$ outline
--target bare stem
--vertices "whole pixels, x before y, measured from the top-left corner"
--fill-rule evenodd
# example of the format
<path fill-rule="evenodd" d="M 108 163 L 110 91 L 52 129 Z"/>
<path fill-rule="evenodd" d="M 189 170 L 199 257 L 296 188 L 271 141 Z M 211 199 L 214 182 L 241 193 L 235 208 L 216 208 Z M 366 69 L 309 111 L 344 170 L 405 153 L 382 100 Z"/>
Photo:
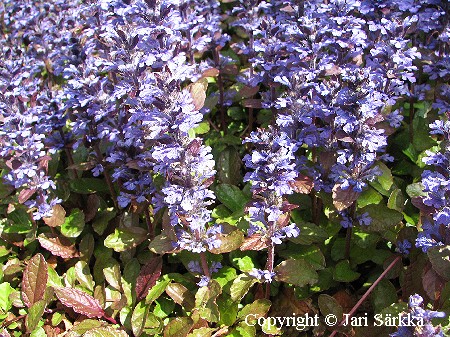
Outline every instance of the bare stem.
<path fill-rule="evenodd" d="M 147 225 L 149 233 L 149 236 L 150 240 L 154 239 L 155 235 L 155 229 L 152 221 L 151 220 L 150 212 L 149 209 L 149 205 L 146 205 L 145 208 L 145 212 L 144 210 Z"/>
<path fill-rule="evenodd" d="M 220 71 L 220 56 L 219 51 L 216 47 L 214 50 L 214 59 L 216 66 L 219 70 L 219 73 L 217 79 L 217 83 L 219 91 L 219 103 L 218 101 L 219 106 L 220 118 L 222 130 L 226 135 L 227 133 L 227 129 L 226 116 L 224 106 L 224 92 L 223 79 L 222 75 Z"/>
<path fill-rule="evenodd" d="M 345 259 L 347 259 L 348 260 L 350 256 L 350 248 L 352 233 L 352 227 L 348 227 L 347 229 L 346 236 L 346 240 L 345 255 Z"/>
<path fill-rule="evenodd" d="M 201 264 L 204 274 L 206 277 L 210 278 L 211 276 L 208 265 L 207 260 L 206 254 L 205 252 L 201 252 L 200 254 Z"/>
<path fill-rule="evenodd" d="M 268 248 L 268 254 L 266 268 L 271 274 L 273 272 L 274 256 L 274 254 L 275 248 L 272 241 L 270 240 Z M 266 282 L 265 294 L 265 298 L 268 299 L 270 298 L 270 287 L 271 283 L 269 281 L 267 284 Z"/>
<path fill-rule="evenodd" d="M 347 229 L 346 236 L 345 259 L 347 259 L 348 260 L 350 256 L 350 249 L 352 233 L 352 227 L 348 227 Z M 357 204 L 353 203 L 350 209 L 350 218 L 352 222 L 352 226 L 353 226 L 355 218 L 356 209 L 356 205 Z"/>
<path fill-rule="evenodd" d="M 413 92 L 414 90 L 414 86 L 412 83 L 410 93 L 411 91 L 409 103 L 410 104 L 409 119 L 409 135 L 410 141 L 412 144 L 414 137 L 414 119 L 415 115 L 414 102 Z"/>
<path fill-rule="evenodd" d="M 103 174 L 104 174 L 105 180 L 108 186 L 114 205 L 116 209 L 120 209 L 119 208 L 117 201 L 117 196 L 110 176 L 106 169 L 106 167 L 104 167 Z M 97 158 L 102 164 L 104 166 L 104 160 L 100 148 L 98 144 L 95 144 L 94 147 L 95 153 L 96 151 Z"/>
<path fill-rule="evenodd" d="M 369 288 L 346 316 L 346 318 L 341 321 L 338 326 L 342 326 L 348 319 L 348 318 L 352 317 L 361 305 L 367 298 L 371 293 L 373 290 L 385 276 L 395 265 L 402 257 L 398 256 L 386 269 Z M 337 330 L 334 330 L 329 337 L 333 337 L 337 334 Z"/>

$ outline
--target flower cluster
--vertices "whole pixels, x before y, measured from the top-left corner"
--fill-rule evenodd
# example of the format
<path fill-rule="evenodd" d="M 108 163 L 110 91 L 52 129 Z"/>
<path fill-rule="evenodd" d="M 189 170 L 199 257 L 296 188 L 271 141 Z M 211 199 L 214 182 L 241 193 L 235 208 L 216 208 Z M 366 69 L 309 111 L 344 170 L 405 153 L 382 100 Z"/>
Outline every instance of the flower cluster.
<path fill-rule="evenodd" d="M 450 161 L 450 121 L 437 120 L 430 125 L 432 134 L 439 135 L 443 137 L 441 144 L 444 151 L 435 153 L 428 151 L 428 156 L 423 159 L 426 164 L 434 167 L 435 171 L 425 170 L 422 175 L 423 190 L 426 194 L 423 198 L 422 202 L 426 207 L 426 212 L 422 218 L 422 231 L 420 232 L 416 241 L 416 247 L 420 247 L 425 253 L 429 248 L 439 246 L 450 244 L 450 201 L 448 197 L 450 186 L 450 173 L 449 169 Z"/>
<path fill-rule="evenodd" d="M 389 335 L 393 337 L 444 337 L 444 333 L 440 326 L 434 327 L 431 321 L 434 318 L 442 318 L 447 315 L 443 312 L 434 311 L 423 308 L 423 298 L 419 295 L 415 294 L 410 296 L 408 305 L 409 309 L 402 320 L 405 325 L 400 325 L 397 332 Z"/>
<path fill-rule="evenodd" d="M 283 239 L 290 237 L 295 237 L 299 235 L 299 230 L 294 223 L 289 224 L 290 210 L 296 207 L 285 200 L 284 196 L 294 193 L 293 185 L 298 174 L 295 170 L 294 155 L 296 146 L 285 133 L 280 132 L 273 127 L 266 130 L 259 130 L 252 133 L 244 142 L 253 144 L 252 154 L 247 154 L 244 158 L 245 166 L 252 170 L 245 175 L 244 181 L 250 181 L 254 199 L 246 208 L 250 217 L 250 226 L 248 230 L 248 236 L 261 236 L 261 241 L 265 242 L 269 250 L 269 254 L 273 254 L 274 245 L 281 244 Z M 254 276 L 258 278 L 262 275 L 268 281 L 272 281 L 273 271 L 270 264 L 265 271 L 257 270 Z"/>
<path fill-rule="evenodd" d="M 62 201 L 53 195 L 55 184 L 48 175 L 49 156 L 65 146 L 67 138 L 63 131 L 65 120 L 61 106 L 61 97 L 55 84 L 58 65 L 62 62 L 66 33 L 72 19 L 66 12 L 76 12 L 77 1 L 56 1 L 50 5 L 36 0 L 21 4 L 14 1 L 3 1 L 0 9 L 2 20 L 8 25 L 8 30 L 2 30 L 2 48 L 0 52 L 0 106 L 1 124 L 0 139 L 1 149 L 0 154 L 9 172 L 4 178 L 19 191 L 18 200 L 33 210 L 33 219 L 51 216 L 53 206 Z"/>

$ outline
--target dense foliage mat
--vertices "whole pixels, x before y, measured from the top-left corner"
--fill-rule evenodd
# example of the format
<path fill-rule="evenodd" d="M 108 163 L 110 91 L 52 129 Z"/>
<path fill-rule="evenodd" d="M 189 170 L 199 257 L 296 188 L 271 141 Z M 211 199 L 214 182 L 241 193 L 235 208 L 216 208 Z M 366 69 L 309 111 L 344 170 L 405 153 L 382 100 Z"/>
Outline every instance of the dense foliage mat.
<path fill-rule="evenodd" d="M 445 336 L 449 334 L 450 292 L 450 76 L 449 6 L 446 0 L 266 0 L 3 0 L 0 4 L 0 267 L 0 336 L 87 336 L 242 337 L 265 336 Z"/>

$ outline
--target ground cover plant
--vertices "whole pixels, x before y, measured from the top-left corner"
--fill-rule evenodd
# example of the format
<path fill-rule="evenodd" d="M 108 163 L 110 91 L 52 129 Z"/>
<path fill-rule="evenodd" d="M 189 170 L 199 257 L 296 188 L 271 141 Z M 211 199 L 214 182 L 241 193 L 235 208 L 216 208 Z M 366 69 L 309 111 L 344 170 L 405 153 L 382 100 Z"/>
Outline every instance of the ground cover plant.
<path fill-rule="evenodd" d="M 291 0 L 51 0 L 2 0 L 0 7 L 1 48 L 0 67 L 0 336 L 137 336 L 192 337 L 315 336 L 449 336 L 450 323 L 450 73 L 449 8 L 446 0 Z"/>

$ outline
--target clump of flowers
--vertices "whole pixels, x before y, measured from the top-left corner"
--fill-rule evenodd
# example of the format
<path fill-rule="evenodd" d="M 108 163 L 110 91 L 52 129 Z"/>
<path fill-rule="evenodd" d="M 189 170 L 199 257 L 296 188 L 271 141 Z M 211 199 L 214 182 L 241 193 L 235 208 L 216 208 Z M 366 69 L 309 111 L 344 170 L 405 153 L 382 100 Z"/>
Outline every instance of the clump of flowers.
<path fill-rule="evenodd" d="M 416 247 L 420 247 L 424 252 L 433 247 L 446 245 L 450 245 L 450 201 L 448 194 L 450 187 L 450 173 L 449 169 L 450 161 L 450 149 L 449 145 L 450 137 L 450 121 L 437 120 L 430 125 L 431 133 L 443 137 L 441 144 L 442 152 L 434 153 L 428 150 L 428 156 L 424 158 L 424 162 L 428 165 L 435 167 L 433 171 L 429 170 L 425 170 L 422 175 L 423 192 L 427 194 L 422 199 L 423 204 L 425 205 L 424 212 L 422 219 L 422 231 L 420 232 L 416 241 Z"/>
<path fill-rule="evenodd" d="M 423 299 L 420 295 L 416 294 L 409 297 L 408 310 L 403 316 L 401 320 L 403 324 L 398 327 L 398 331 L 389 335 L 392 337 L 444 337 L 444 332 L 440 326 L 435 327 L 432 323 L 432 319 L 437 318 L 442 318 L 446 316 L 445 312 L 441 312 L 424 309 Z"/>
<path fill-rule="evenodd" d="M 293 185 L 298 174 L 295 170 L 294 155 L 296 146 L 287 135 L 272 127 L 267 130 L 259 130 L 252 133 L 244 142 L 254 144 L 252 154 L 248 154 L 243 158 L 247 167 L 253 170 L 246 174 L 243 181 L 250 181 L 254 199 L 247 207 L 250 220 L 250 226 L 247 233 L 251 237 L 259 237 L 268 249 L 269 255 L 266 270 L 255 270 L 252 275 L 269 283 L 274 276 L 273 265 L 274 246 L 282 243 L 282 239 L 299 236 L 299 230 L 294 223 L 289 223 L 290 210 L 296 207 L 285 200 L 284 196 L 294 193 Z"/>

